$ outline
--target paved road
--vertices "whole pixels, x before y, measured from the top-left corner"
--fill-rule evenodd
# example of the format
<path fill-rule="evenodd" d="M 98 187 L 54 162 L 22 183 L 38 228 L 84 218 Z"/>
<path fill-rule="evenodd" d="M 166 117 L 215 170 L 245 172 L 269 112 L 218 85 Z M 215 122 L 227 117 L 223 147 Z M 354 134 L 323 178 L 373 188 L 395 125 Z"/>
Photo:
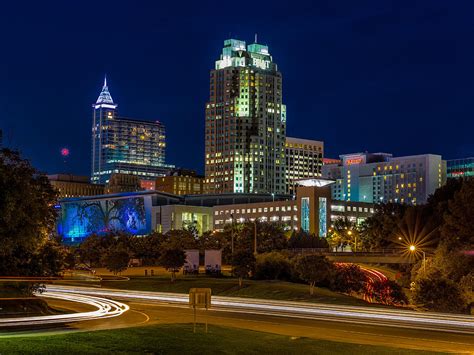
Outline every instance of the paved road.
<path fill-rule="evenodd" d="M 211 327 L 213 324 L 268 332 L 296 337 L 306 337 L 353 343 L 392 346 L 402 348 L 463 353 L 474 353 L 474 318 L 449 315 L 433 315 L 364 307 L 350 307 L 261 300 L 214 297 L 212 311 L 198 311 L 198 323 L 207 320 Z M 106 329 L 164 323 L 189 323 L 193 321 L 193 313 L 186 304 L 187 295 L 171 294 L 75 287 L 71 288 L 52 286 L 50 290 L 93 296 L 99 296 L 124 301 L 131 309 L 118 317 L 73 323 L 56 331 L 78 331 Z M 51 304 L 65 308 L 71 308 L 70 301 L 50 300 Z M 418 329 L 436 327 L 445 331 Z M 77 311 L 87 306 L 76 304 Z M 455 333 L 462 330 L 467 333 Z"/>

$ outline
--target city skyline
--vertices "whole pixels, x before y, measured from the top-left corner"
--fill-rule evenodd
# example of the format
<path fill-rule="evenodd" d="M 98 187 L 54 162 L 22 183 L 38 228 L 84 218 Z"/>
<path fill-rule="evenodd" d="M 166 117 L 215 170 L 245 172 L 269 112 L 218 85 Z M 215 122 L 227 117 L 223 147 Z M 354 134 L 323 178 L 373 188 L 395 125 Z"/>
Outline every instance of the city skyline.
<path fill-rule="evenodd" d="M 4 144 L 19 149 L 41 169 L 50 173 L 69 172 L 88 175 L 90 168 L 90 103 L 95 101 L 103 75 L 107 74 L 116 100 L 125 116 L 148 117 L 164 122 L 167 126 L 168 162 L 180 166 L 204 172 L 204 111 L 208 87 L 208 73 L 224 39 L 230 36 L 248 41 L 258 32 L 260 42 L 269 45 L 283 75 L 284 96 L 288 109 L 287 136 L 325 141 L 326 156 L 331 157 L 357 151 L 387 151 L 399 156 L 429 153 L 441 154 L 444 159 L 463 158 L 474 154 L 469 134 L 474 124 L 470 118 L 470 100 L 474 75 L 470 63 L 474 62 L 474 51 L 462 42 L 474 32 L 466 15 L 471 5 L 454 6 L 444 14 L 442 2 L 430 2 L 430 8 L 416 7 L 405 9 L 388 5 L 330 8 L 323 5 L 289 10 L 286 27 L 274 29 L 274 22 L 282 20 L 285 9 L 279 3 L 275 8 L 275 18 L 257 22 L 259 16 L 250 16 L 246 22 L 234 14 L 220 20 L 222 31 L 213 31 L 208 24 L 195 33 L 190 31 L 197 22 L 191 15 L 196 8 L 187 8 L 179 24 L 170 24 L 163 10 L 155 22 L 146 13 L 149 8 L 132 9 L 128 37 L 95 24 L 82 32 L 72 28 L 86 29 L 80 18 L 86 13 L 79 11 L 68 18 L 70 24 L 59 18 L 53 18 L 55 9 L 46 6 L 37 10 L 51 21 L 36 33 L 31 33 L 36 19 L 14 13 L 15 5 L 9 4 L 4 14 L 12 13 L 11 18 L 1 22 L 13 34 L 5 43 L 13 50 L 0 60 L 5 72 L 0 72 L 0 126 L 3 130 Z M 110 48 L 120 45 L 121 55 L 87 56 L 92 38 L 108 38 Z M 38 54 L 37 61 L 24 66 L 20 57 L 25 54 L 23 47 Z M 120 19 L 127 15 L 123 5 L 109 10 Z M 70 148 L 66 165 L 60 153 L 62 147 Z M 196 13 L 203 19 L 210 16 L 205 6 Z M 387 25 L 387 18 L 400 19 L 397 24 Z M 455 46 L 457 55 L 453 57 L 446 53 Z M 184 146 L 196 146 L 191 155 Z M 44 36 L 38 44 L 32 42 L 38 36 Z M 457 125 L 443 124 L 455 120 Z M 61 26 L 65 33 L 56 32 Z M 184 81 L 188 89 L 181 89 Z M 192 52 L 192 60 L 186 54 Z M 151 21 L 140 21 L 142 17 Z"/>

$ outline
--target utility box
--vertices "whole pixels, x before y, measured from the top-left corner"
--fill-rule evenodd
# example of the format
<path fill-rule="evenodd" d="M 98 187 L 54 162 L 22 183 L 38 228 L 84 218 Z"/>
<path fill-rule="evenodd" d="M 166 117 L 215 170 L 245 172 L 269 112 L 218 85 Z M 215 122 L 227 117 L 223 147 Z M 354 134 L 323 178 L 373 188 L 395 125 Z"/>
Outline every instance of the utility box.
<path fill-rule="evenodd" d="M 206 273 L 215 274 L 219 274 L 221 273 L 222 261 L 222 250 L 205 250 L 205 267 Z"/>
<path fill-rule="evenodd" d="M 184 273 L 189 273 L 198 274 L 199 272 L 199 250 L 185 250 L 186 259 L 185 262 L 183 270 L 184 270 Z"/>

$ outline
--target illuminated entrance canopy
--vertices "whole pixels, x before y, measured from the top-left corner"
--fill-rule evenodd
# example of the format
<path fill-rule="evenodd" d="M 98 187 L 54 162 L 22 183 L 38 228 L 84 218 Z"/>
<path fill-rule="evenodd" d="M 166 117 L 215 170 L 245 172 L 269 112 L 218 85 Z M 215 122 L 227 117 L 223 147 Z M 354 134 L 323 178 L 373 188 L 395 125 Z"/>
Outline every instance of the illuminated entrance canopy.
<path fill-rule="evenodd" d="M 300 186 L 311 187 L 323 187 L 331 184 L 335 182 L 334 180 L 318 178 L 312 178 L 310 179 L 296 180 L 296 184 Z"/>

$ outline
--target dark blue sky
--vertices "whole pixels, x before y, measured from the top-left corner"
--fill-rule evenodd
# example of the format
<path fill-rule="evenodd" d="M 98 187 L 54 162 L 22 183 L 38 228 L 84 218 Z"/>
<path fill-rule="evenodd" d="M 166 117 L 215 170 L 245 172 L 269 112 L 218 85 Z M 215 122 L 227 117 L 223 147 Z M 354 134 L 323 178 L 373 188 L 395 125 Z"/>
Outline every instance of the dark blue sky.
<path fill-rule="evenodd" d="M 226 2 L 204 1 L 43 1 L 11 1 L 2 3 L 0 15 L 0 128 L 4 129 L 6 143 L 18 148 L 39 168 L 50 173 L 67 170 L 74 173 L 89 175 L 91 106 L 99 94 L 104 74 L 107 73 L 110 91 L 123 116 L 163 121 L 167 128 L 167 162 L 203 171 L 204 107 L 208 93 L 208 75 L 220 53 L 223 41 L 230 36 L 250 42 L 257 31 L 260 43 L 267 44 L 283 75 L 284 101 L 287 105 L 288 135 L 325 141 L 327 156 L 366 150 L 391 152 L 397 155 L 437 153 L 449 158 L 474 155 L 474 107 L 474 1 L 383 1 L 316 1 L 310 1 L 230 1 Z M 61 160 L 60 148 L 66 146 L 72 151 L 66 167 Z"/>

